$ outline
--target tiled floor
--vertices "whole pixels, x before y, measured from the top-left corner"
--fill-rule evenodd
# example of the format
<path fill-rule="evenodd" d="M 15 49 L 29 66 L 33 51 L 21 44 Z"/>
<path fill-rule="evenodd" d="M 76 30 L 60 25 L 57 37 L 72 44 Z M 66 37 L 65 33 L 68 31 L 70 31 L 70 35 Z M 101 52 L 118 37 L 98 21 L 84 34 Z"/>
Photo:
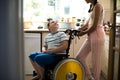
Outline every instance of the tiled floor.
<path fill-rule="evenodd" d="M 26 75 L 25 78 L 25 80 L 32 80 L 32 75 Z"/>
<path fill-rule="evenodd" d="M 32 79 L 32 75 L 26 75 L 25 80 L 31 80 Z M 107 80 L 103 77 L 102 76 L 100 80 Z M 87 80 L 89 79 L 84 79 Z"/>

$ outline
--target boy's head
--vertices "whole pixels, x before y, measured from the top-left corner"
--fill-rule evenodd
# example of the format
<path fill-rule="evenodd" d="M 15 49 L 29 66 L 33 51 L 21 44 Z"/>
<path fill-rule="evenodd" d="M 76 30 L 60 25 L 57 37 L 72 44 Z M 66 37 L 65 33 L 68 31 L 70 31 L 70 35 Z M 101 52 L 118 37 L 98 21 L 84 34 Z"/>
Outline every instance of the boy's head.
<path fill-rule="evenodd" d="M 52 18 L 48 19 L 48 23 L 47 26 L 50 32 L 52 33 L 57 32 L 58 28 L 58 23 L 52 19 L 50 19 Z"/>

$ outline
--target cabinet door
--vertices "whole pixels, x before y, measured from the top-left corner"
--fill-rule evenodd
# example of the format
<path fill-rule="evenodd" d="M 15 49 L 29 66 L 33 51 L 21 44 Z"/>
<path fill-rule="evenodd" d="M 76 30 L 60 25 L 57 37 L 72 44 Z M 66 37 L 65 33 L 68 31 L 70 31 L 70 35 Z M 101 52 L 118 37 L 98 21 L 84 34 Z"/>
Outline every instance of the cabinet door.
<path fill-rule="evenodd" d="M 85 36 L 81 36 L 80 39 L 77 37 L 76 37 L 72 40 L 69 52 L 70 56 L 70 57 L 75 58 L 79 50 L 86 38 L 86 34 Z"/>
<path fill-rule="evenodd" d="M 43 32 L 42 35 L 42 46 L 44 46 L 44 42 L 45 38 L 49 32 Z"/>
<path fill-rule="evenodd" d="M 38 33 L 25 33 L 24 36 L 24 43 L 26 44 L 24 44 L 25 58 L 24 57 L 25 61 L 25 74 L 32 74 L 33 68 L 28 57 L 29 56 L 31 52 L 39 52 L 40 50 L 40 34 Z"/>
<path fill-rule="evenodd" d="M 86 35 L 82 36 L 81 35 L 80 39 L 76 37 L 74 40 L 74 51 L 73 49 L 74 53 L 74 58 L 76 56 L 79 50 L 86 39 Z"/>

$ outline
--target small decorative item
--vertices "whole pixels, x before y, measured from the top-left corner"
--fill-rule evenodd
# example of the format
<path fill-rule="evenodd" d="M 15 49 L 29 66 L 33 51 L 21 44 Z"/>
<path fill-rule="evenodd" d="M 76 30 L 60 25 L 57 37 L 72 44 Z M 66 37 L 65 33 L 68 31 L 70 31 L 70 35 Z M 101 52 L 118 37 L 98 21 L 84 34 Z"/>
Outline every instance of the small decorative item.
<path fill-rule="evenodd" d="M 75 22 L 76 17 L 72 17 L 72 22 Z"/>
<path fill-rule="evenodd" d="M 61 22 L 64 22 L 64 17 L 62 17 L 61 20 Z"/>

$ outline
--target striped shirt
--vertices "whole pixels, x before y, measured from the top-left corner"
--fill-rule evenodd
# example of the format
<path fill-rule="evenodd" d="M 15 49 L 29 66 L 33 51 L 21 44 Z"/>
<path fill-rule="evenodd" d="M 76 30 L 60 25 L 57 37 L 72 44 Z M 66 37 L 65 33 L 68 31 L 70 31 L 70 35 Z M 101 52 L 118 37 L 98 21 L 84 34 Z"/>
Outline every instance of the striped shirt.
<path fill-rule="evenodd" d="M 60 46 L 62 41 L 67 40 L 68 40 L 68 39 L 67 35 L 63 32 L 58 32 L 54 33 L 50 33 L 45 37 L 45 41 L 44 45 L 46 45 L 48 49 L 52 49 L 57 47 Z M 65 51 L 60 51 L 62 52 L 57 52 L 60 53 L 65 53 Z"/>

